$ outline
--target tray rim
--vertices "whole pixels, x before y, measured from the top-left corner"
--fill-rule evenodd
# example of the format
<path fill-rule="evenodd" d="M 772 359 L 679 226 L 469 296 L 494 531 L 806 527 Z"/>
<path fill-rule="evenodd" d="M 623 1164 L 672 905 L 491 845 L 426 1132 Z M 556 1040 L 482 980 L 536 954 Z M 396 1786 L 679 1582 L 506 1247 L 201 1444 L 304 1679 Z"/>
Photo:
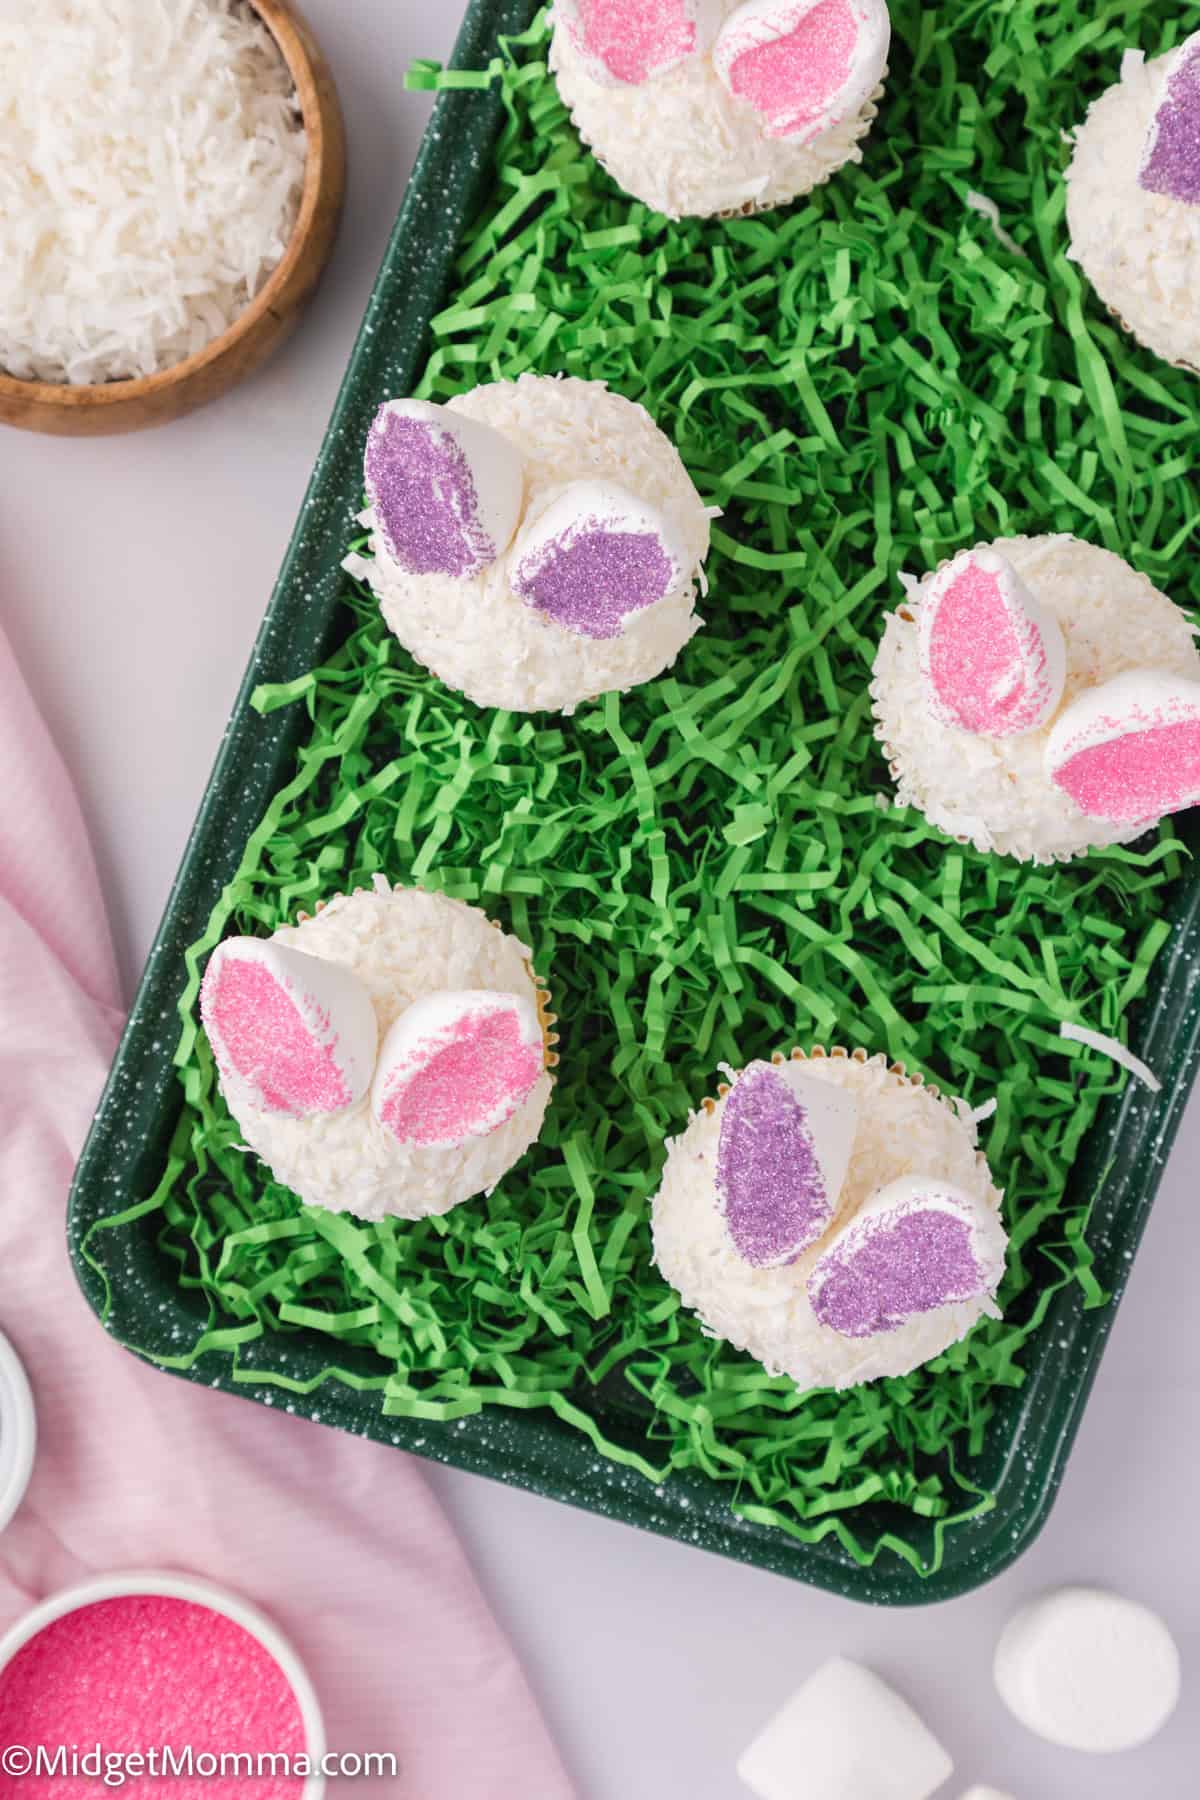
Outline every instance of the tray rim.
<path fill-rule="evenodd" d="M 1056 1292 L 1041 1330 L 1047 1338 L 1067 1336 L 1080 1354 L 1078 1374 L 1066 1395 L 1048 1357 L 1032 1366 L 993 1510 L 950 1533 L 941 1568 L 921 1576 L 888 1551 L 861 1565 L 830 1535 L 810 1544 L 741 1519 L 725 1504 L 697 1531 L 697 1495 L 711 1502 L 716 1489 L 695 1471 L 677 1472 L 660 1487 L 605 1460 L 598 1479 L 595 1453 L 582 1435 L 550 1415 L 515 1413 L 440 1424 L 372 1413 L 377 1430 L 364 1425 L 360 1396 L 340 1382 L 320 1387 L 320 1420 L 397 1446 L 864 1602 L 923 1606 L 966 1593 L 1001 1574 L 1029 1548 L 1052 1509 L 1161 1174 L 1200 1062 L 1200 957 L 1184 954 L 1200 947 L 1200 870 L 1191 885 L 1182 880 L 1173 913 L 1173 948 L 1163 947 L 1160 966 L 1183 965 L 1184 980 L 1164 983 L 1137 1011 L 1137 1048 L 1151 1065 L 1179 1071 L 1157 1100 L 1132 1083 L 1105 1102 L 1070 1177 L 1070 1189 L 1095 1193 L 1095 1222 L 1122 1228 L 1101 1276 L 1113 1294 L 1108 1305 L 1088 1313 L 1074 1283 Z M 300 734 L 295 706 L 262 719 L 249 705 L 255 687 L 306 673 L 345 632 L 335 595 L 325 604 L 358 503 L 326 507 L 327 470 L 350 413 L 386 291 L 406 256 L 418 273 L 423 315 L 408 359 L 412 366 L 447 280 L 471 200 L 503 118 L 502 101 L 495 89 L 440 92 L 359 331 L 294 530 L 160 924 L 71 1189 L 67 1230 L 72 1262 L 85 1297 L 109 1333 L 154 1368 L 273 1406 L 277 1397 L 268 1380 L 241 1376 L 225 1352 L 206 1352 L 186 1368 L 166 1368 L 128 1340 L 128 1300 L 90 1263 L 84 1247 L 92 1225 L 120 1208 L 123 1089 L 131 1082 L 145 1095 L 142 1113 L 165 1141 L 181 1107 L 174 1062 L 147 1048 L 155 1029 L 175 1039 L 183 980 L 181 949 L 194 941 L 226 877 L 222 822 L 233 798 L 243 794 L 242 761 L 253 740 L 253 761 L 272 770 L 261 792 L 270 793 Z M 499 51 L 499 37 L 521 31 L 537 14 L 542 0 L 470 0 L 449 68 L 480 69 Z M 410 255 L 464 150 L 475 159 L 474 172 L 460 188 L 460 218 L 433 254 Z M 1020 1463 L 1029 1405 L 1045 1388 L 1055 1422 L 1038 1437 L 1045 1468 L 1036 1482 Z M 333 542 L 335 569 L 316 583 L 305 571 L 316 541 Z M 194 1336 L 195 1314 L 174 1282 L 162 1289 Z M 492 1443 L 501 1434 L 516 1454 L 498 1466 Z"/>

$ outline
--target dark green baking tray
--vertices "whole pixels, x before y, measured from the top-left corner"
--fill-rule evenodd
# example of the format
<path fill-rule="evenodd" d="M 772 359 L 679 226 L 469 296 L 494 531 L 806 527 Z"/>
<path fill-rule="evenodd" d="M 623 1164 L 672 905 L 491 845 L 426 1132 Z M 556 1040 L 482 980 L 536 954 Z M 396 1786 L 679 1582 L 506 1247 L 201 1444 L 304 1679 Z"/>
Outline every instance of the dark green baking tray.
<path fill-rule="evenodd" d="M 948 1533 L 942 1566 L 925 1578 L 891 1555 L 863 1568 L 831 1537 L 810 1546 L 732 1515 L 725 1498 L 696 1473 L 676 1473 L 662 1488 L 597 1457 L 587 1439 L 549 1414 L 482 1414 L 447 1426 L 383 1416 L 377 1397 L 329 1384 L 311 1404 L 323 1421 L 865 1601 L 919 1604 L 958 1595 L 998 1574 L 1027 1548 L 1049 1513 L 1196 1068 L 1200 1041 L 1200 877 L 1181 882 L 1171 940 L 1157 965 L 1158 993 L 1138 1013 L 1135 1047 L 1166 1082 L 1157 1098 L 1135 1084 L 1106 1104 L 1072 1177 L 1075 1197 L 1094 1197 L 1089 1236 L 1098 1280 L 1114 1294 L 1112 1305 L 1088 1311 L 1075 1283 L 1058 1291 L 1029 1359 L 1027 1384 L 1001 1399 L 984 1450 L 968 1473 L 998 1498 L 993 1511 Z M 248 706 L 256 685 L 291 681 L 325 659 L 346 631 L 339 564 L 360 502 L 361 446 L 379 395 L 408 392 L 416 378 L 429 320 L 442 298 L 461 230 L 474 208 L 502 113 L 498 93 L 441 93 L 363 324 L 295 532 L 75 1179 L 67 1227 L 73 1260 L 86 1296 L 99 1315 L 106 1300 L 102 1279 L 81 1254 L 88 1229 L 157 1185 L 180 1108 L 180 1088 L 168 1052 L 176 1037 L 186 949 L 198 938 L 267 800 L 290 771 L 306 717 L 296 706 L 262 717 Z M 156 1341 L 195 1342 L 199 1302 L 176 1285 L 174 1265 L 156 1247 L 154 1225 L 144 1221 L 105 1235 L 111 1302 L 105 1324 L 118 1341 L 137 1342 L 152 1318 Z M 539 0 L 472 0 L 455 50 L 455 67 L 485 67 L 501 36 L 527 27 Z M 270 1404 L 277 1398 L 271 1388 L 233 1380 L 228 1360 L 213 1353 L 185 1371 L 188 1378 Z M 289 1370 L 303 1380 L 328 1362 L 325 1341 L 302 1332 L 288 1337 Z M 603 1415 L 603 1429 L 616 1440 L 638 1442 L 629 1417 Z M 907 1533 L 932 1561 L 933 1528 L 913 1520 Z M 1197 848 L 1197 826 L 1188 819 L 1182 835 Z"/>

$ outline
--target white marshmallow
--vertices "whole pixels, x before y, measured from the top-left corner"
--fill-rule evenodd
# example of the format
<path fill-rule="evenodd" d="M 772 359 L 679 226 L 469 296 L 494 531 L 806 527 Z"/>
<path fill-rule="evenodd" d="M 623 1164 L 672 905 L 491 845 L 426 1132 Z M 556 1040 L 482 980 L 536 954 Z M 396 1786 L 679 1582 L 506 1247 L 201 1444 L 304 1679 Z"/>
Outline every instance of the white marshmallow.
<path fill-rule="evenodd" d="M 927 1800 L 953 1774 L 953 1761 L 913 1709 L 880 1679 L 861 1666 L 840 1657 L 825 1663 L 791 1698 L 744 1753 L 738 1764 L 738 1776 L 762 1800 Z"/>
<path fill-rule="evenodd" d="M 377 532 L 390 559 L 409 574 L 434 574 L 470 578 L 493 562 L 509 547 L 521 514 L 524 498 L 524 461 L 519 448 L 500 432 L 458 410 L 425 401 L 404 399 L 386 402 L 377 413 L 368 436 L 363 472 Z"/>
<path fill-rule="evenodd" d="M 1165 1623 L 1152 1610 L 1118 1595 L 1085 1587 L 1066 1587 L 1043 1595 L 1018 1611 L 1004 1630 L 995 1652 L 994 1677 L 1001 1697 L 1023 1725 L 1052 1744 L 1097 1753 L 1131 1749 L 1148 1741 L 1163 1727 L 1178 1702 L 1181 1681 L 1179 1652 Z"/>
<path fill-rule="evenodd" d="M 589 78 L 599 84 L 640 86 L 660 76 L 692 56 L 707 52 L 716 34 L 724 8 L 723 0 L 649 0 L 623 0 L 629 23 L 623 31 L 616 29 L 622 0 L 555 0 L 554 23 L 564 29 Z"/>
<path fill-rule="evenodd" d="M 238 937 L 223 940 L 210 958 L 201 987 L 201 1015 L 225 1086 L 245 1106 L 296 1117 L 343 1111 L 361 1098 L 370 1083 L 378 1041 L 376 1014 L 368 990 L 352 971 L 340 965 L 267 940 Z"/>
<path fill-rule="evenodd" d="M 1056 617 L 1041 605 L 1004 556 L 983 545 L 959 554 L 924 584 L 919 598 L 918 637 L 921 674 L 930 712 L 944 727 L 1000 739 L 1025 735 L 1046 725 L 1061 701 L 1066 675 L 1066 642 Z"/>
<path fill-rule="evenodd" d="M 929 1175 L 901 1177 L 875 1190 L 848 1223 L 834 1234 L 813 1267 L 807 1282 L 808 1297 L 820 1322 L 851 1337 L 872 1335 L 874 1330 L 893 1330 L 917 1314 L 986 1297 L 989 1311 L 994 1312 L 993 1296 L 1004 1274 L 1007 1239 L 998 1211 L 964 1189 Z M 967 1226 L 969 1253 L 978 1276 L 967 1291 L 948 1291 L 936 1298 L 936 1269 L 913 1290 L 914 1279 L 924 1275 L 919 1266 L 915 1272 L 906 1262 L 896 1266 L 896 1292 L 881 1288 L 874 1271 L 864 1290 L 839 1299 L 828 1286 L 853 1268 L 855 1256 L 869 1249 L 873 1238 L 886 1233 L 906 1219 L 931 1214 L 946 1216 Z M 885 1316 L 864 1329 L 850 1329 L 841 1316 L 848 1302 L 852 1311 L 859 1305 L 882 1307 Z"/>
<path fill-rule="evenodd" d="M 1126 672 L 1081 694 L 1056 720 L 1046 744 L 1044 761 L 1047 776 L 1088 815 L 1116 821 L 1150 822 L 1200 801 L 1200 681 L 1166 672 L 1140 669 Z M 1159 736 L 1151 759 L 1145 755 L 1149 734 L 1179 726 L 1170 742 Z M 1093 754 L 1105 746 L 1112 746 L 1102 759 Z"/>
<path fill-rule="evenodd" d="M 372 1110 L 377 1121 L 399 1141 L 431 1149 L 450 1149 L 491 1133 L 513 1115 L 542 1074 L 545 1064 L 543 1035 L 536 1005 L 527 995 L 487 990 L 439 991 L 415 1001 L 392 1023 L 381 1048 L 372 1087 Z M 412 1086 L 451 1048 L 459 1051 L 457 1065 L 414 1104 Z M 480 1037 L 496 1027 L 503 1014 L 510 1022 L 499 1040 Z"/>
<path fill-rule="evenodd" d="M 747 0 L 726 19 L 713 48 L 713 65 L 729 94 L 747 101 L 763 117 L 766 136 L 807 144 L 859 110 L 879 85 L 885 71 L 891 30 L 886 0 L 843 0 L 838 23 L 854 32 L 848 65 L 843 66 L 828 40 L 805 43 L 806 20 L 822 0 Z M 787 43 L 794 33 L 807 52 L 809 81 L 802 92 L 788 80 L 795 46 Z"/>
<path fill-rule="evenodd" d="M 664 513 L 614 482 L 583 480 L 569 483 L 552 495 L 536 517 L 526 521 L 509 555 L 510 584 L 519 597 L 546 619 L 580 635 L 595 638 L 619 637 L 628 617 L 680 590 L 690 571 L 681 536 Z"/>

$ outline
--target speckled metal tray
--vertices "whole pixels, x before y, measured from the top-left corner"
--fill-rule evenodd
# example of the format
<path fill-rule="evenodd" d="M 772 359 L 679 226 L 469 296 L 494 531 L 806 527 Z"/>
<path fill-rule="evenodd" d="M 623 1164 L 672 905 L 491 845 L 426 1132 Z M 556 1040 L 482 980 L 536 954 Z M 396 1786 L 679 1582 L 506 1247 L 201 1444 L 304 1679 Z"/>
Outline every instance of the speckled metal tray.
<path fill-rule="evenodd" d="M 463 224 L 471 216 L 502 114 L 498 95 L 442 93 L 361 330 L 299 520 L 75 1181 L 68 1220 L 71 1250 L 83 1289 L 97 1313 L 104 1307 L 103 1283 L 81 1255 L 81 1242 L 94 1221 L 115 1214 L 156 1187 L 179 1110 L 181 1092 L 168 1054 L 177 1034 L 185 948 L 198 937 L 267 800 L 289 771 L 306 718 L 300 707 L 261 717 L 248 706 L 258 683 L 289 681 L 325 658 L 347 628 L 347 614 L 338 604 L 340 559 L 359 503 L 361 447 L 378 395 L 411 387 Z M 1026 1549 L 1048 1515 L 1114 1317 L 1116 1303 L 1088 1312 L 1074 1284 L 1058 1292 L 1031 1354 L 1025 1387 L 1004 1397 L 970 1477 L 997 1494 L 994 1511 L 948 1534 L 942 1567 L 924 1579 L 889 1552 L 864 1569 L 832 1538 L 811 1547 L 732 1515 L 725 1497 L 697 1473 L 676 1474 L 662 1489 L 596 1456 L 587 1439 L 549 1414 L 488 1413 L 447 1426 L 382 1417 L 378 1397 L 328 1383 L 305 1406 L 329 1423 L 859 1599 L 890 1604 L 923 1603 L 958 1595 L 996 1575 Z M 1098 1279 L 1119 1297 L 1200 1057 L 1200 877 L 1181 885 L 1171 941 L 1161 956 L 1158 994 L 1141 1008 L 1135 1047 L 1166 1081 L 1158 1098 L 1136 1085 L 1106 1106 L 1072 1178 L 1075 1195 L 1095 1200 L 1090 1229 Z M 153 1224 L 135 1221 L 104 1236 L 112 1303 L 105 1323 L 122 1342 L 191 1345 L 197 1337 L 198 1300 L 176 1286 L 174 1265 L 157 1249 Z M 499 35 L 526 27 L 537 0 L 472 0 L 456 47 L 455 66 L 479 68 L 497 51 Z M 187 1378 L 270 1403 L 273 1389 L 233 1380 L 227 1357 L 209 1354 L 186 1371 Z M 292 1376 L 316 1375 L 328 1360 L 325 1340 L 291 1332 L 286 1357 Z M 599 1395 L 591 1401 L 606 1435 L 642 1449 L 640 1422 Z M 932 1559 L 933 1531 L 905 1517 L 905 1536 Z M 864 1534 L 896 1523 L 883 1506 L 860 1513 Z"/>

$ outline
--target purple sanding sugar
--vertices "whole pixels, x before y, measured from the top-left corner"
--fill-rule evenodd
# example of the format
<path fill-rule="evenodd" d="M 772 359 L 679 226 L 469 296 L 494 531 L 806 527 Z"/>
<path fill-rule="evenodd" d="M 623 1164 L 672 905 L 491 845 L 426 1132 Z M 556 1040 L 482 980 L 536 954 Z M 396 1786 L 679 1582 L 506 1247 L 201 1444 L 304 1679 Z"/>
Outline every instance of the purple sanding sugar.
<path fill-rule="evenodd" d="M 670 590 L 675 574 L 673 561 L 654 532 L 606 531 L 601 520 L 593 518 L 573 526 L 519 568 L 514 586 L 525 601 L 565 628 L 596 640 L 620 637 L 626 616 L 658 601 Z"/>
<path fill-rule="evenodd" d="M 942 1212 L 920 1211 L 904 1215 L 888 1214 L 864 1228 L 854 1241 L 822 1258 L 810 1279 L 810 1295 L 818 1321 L 847 1337 L 860 1338 L 897 1329 L 909 1316 L 928 1312 L 947 1303 L 967 1300 L 982 1292 L 982 1276 L 971 1249 L 969 1225 Z"/>
<path fill-rule="evenodd" d="M 751 1064 L 738 1079 L 726 1099 L 718 1143 L 716 1185 L 721 1208 L 737 1253 L 750 1265 L 764 1267 L 792 1262 L 827 1229 L 833 1211 L 805 1109 L 783 1078 L 766 1064 Z"/>
<path fill-rule="evenodd" d="M 477 490 L 464 450 L 448 432 L 434 428 L 420 420 L 384 410 L 380 412 L 368 439 L 365 460 L 366 484 L 379 527 L 391 558 L 411 574 L 439 573 L 457 577 L 470 576 L 494 560 L 498 551 L 479 523 Z"/>
<path fill-rule="evenodd" d="M 1200 41 L 1199 37 L 1184 47 L 1181 58 L 1168 80 L 1166 93 L 1155 115 L 1150 134 L 1151 146 L 1139 173 L 1139 184 L 1144 189 L 1192 204 L 1200 204 Z"/>

